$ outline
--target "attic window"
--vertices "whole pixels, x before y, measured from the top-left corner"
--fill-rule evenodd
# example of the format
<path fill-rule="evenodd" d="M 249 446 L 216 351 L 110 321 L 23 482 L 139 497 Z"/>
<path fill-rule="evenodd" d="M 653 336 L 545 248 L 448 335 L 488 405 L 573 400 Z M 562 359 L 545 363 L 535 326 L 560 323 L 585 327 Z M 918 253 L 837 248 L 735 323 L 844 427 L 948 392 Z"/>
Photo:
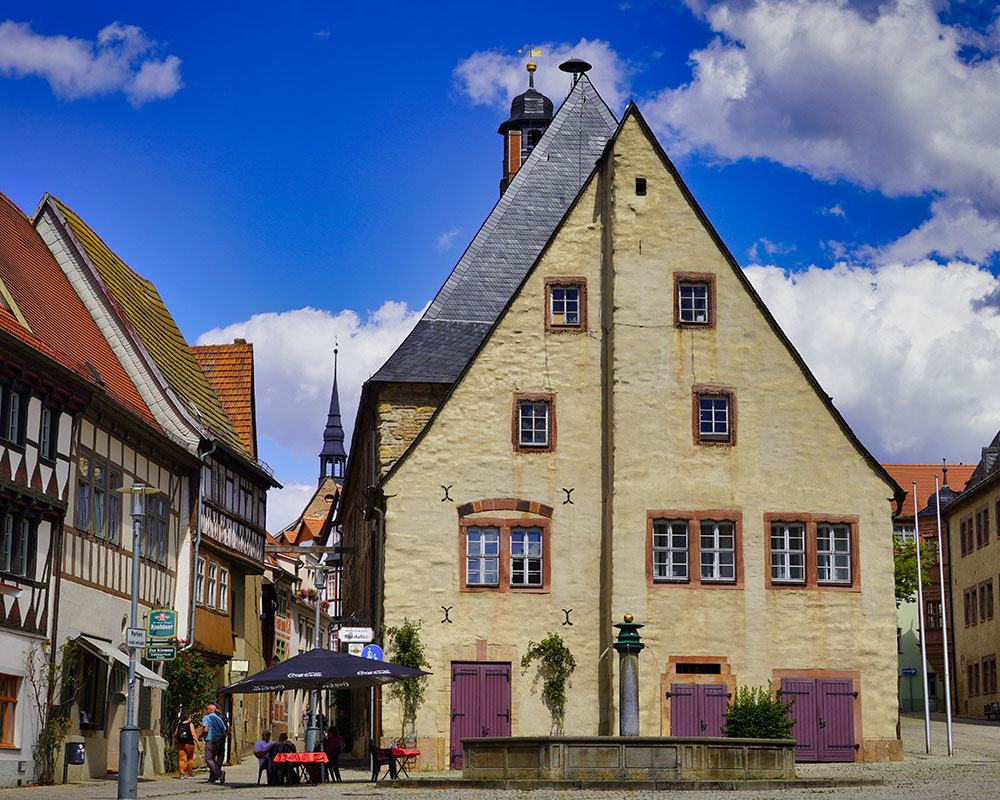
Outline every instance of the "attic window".
<path fill-rule="evenodd" d="M 676 272 L 674 276 L 674 323 L 679 328 L 714 328 L 716 323 L 716 306 L 715 275 L 711 273 L 692 273 Z"/>
<path fill-rule="evenodd" d="M 645 196 L 647 191 L 646 178 L 642 177 L 637 177 L 635 180 L 635 191 L 637 196 Z"/>
<path fill-rule="evenodd" d="M 586 279 L 582 277 L 552 277 L 545 279 L 545 329 L 550 332 L 571 331 L 586 331 Z"/>

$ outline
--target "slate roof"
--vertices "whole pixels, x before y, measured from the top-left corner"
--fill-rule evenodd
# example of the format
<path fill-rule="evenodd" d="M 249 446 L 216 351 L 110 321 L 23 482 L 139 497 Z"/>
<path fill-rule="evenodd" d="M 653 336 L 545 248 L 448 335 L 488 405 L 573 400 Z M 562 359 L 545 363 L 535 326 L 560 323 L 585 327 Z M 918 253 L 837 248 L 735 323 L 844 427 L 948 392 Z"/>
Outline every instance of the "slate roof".
<path fill-rule="evenodd" d="M 114 253 L 81 218 L 58 199 L 48 194 L 45 199 L 50 201 L 62 217 L 76 241 L 97 270 L 107 290 L 112 295 L 126 322 L 136 333 L 170 387 L 189 408 L 205 429 L 256 466 L 257 462 L 250 455 L 152 282 L 137 274 Z"/>
<path fill-rule="evenodd" d="M 459 376 L 545 246 L 615 132 L 618 122 L 586 76 L 581 75 L 532 153 L 523 164 L 417 325 L 371 380 L 387 382 L 453 383 Z"/>
<path fill-rule="evenodd" d="M 0 277 L 31 330 L 25 329 L 7 309 L 0 309 L 0 327 L 83 377 L 112 400 L 155 429 L 159 427 L 95 322 L 28 218 L 4 195 L 0 193 Z M 100 387 L 86 363 L 92 364 L 103 382 Z"/>
<path fill-rule="evenodd" d="M 218 397 L 248 453 L 256 458 L 257 454 L 255 420 L 254 377 L 253 345 L 243 340 L 237 340 L 231 344 L 224 344 L 191 346 L 191 351 Z"/>
<path fill-rule="evenodd" d="M 882 464 L 884 468 L 906 492 L 907 496 L 902 508 L 901 517 L 913 517 L 912 483 L 916 480 L 918 508 L 922 511 L 929 506 L 934 493 L 934 477 L 938 476 L 944 486 L 941 464 Z M 961 492 L 972 475 L 975 465 L 947 465 L 947 484 L 954 493 Z M 942 492 L 943 497 L 947 503 L 947 494 Z"/>

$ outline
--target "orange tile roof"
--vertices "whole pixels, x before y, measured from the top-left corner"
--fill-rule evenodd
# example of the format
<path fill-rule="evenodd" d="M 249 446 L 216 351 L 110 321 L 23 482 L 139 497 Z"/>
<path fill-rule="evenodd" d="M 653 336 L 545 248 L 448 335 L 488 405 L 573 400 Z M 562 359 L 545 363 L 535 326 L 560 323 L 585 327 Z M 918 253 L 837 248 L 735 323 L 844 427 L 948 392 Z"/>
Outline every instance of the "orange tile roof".
<path fill-rule="evenodd" d="M 56 209 L 100 276 L 128 325 L 135 331 L 159 370 L 171 387 L 197 414 L 202 425 L 236 451 L 256 463 L 246 450 L 226 413 L 152 282 L 142 277 L 120 259 L 82 219 L 58 199 L 47 195 Z"/>
<path fill-rule="evenodd" d="M 103 381 L 105 394 L 158 431 L 154 418 L 84 305 L 28 218 L 5 196 L 0 192 L 0 276 L 34 334 L 27 332 L 6 309 L 0 310 L 4 329 L 95 383 L 93 375 L 85 364 L 92 364 Z"/>
<path fill-rule="evenodd" d="M 232 344 L 190 346 L 190 349 L 222 403 L 223 407 L 247 450 L 253 457 L 257 455 L 255 417 L 253 344 L 238 340 Z"/>
<path fill-rule="evenodd" d="M 917 490 L 918 509 L 922 511 L 927 505 L 929 500 L 934 493 L 936 475 L 943 484 L 942 464 L 927 465 L 923 464 L 882 464 L 883 467 L 907 493 L 907 498 L 903 506 L 902 516 L 913 517 L 912 483 L 916 480 Z M 973 465 L 947 465 L 947 479 L 949 487 L 956 492 L 961 492 L 977 466 Z"/>

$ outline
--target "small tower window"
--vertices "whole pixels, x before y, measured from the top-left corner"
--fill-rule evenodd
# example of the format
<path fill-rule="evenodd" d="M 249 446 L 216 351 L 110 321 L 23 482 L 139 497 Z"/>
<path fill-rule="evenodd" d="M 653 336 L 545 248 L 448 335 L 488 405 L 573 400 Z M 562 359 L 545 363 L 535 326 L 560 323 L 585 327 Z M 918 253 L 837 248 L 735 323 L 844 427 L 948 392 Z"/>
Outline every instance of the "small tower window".
<path fill-rule="evenodd" d="M 645 196 L 647 192 L 646 178 L 642 177 L 637 177 L 635 180 L 635 192 L 637 196 Z"/>
<path fill-rule="evenodd" d="M 527 148 L 531 149 L 535 147 L 541 139 L 543 132 L 541 129 L 530 129 L 527 131 L 526 144 Z"/>

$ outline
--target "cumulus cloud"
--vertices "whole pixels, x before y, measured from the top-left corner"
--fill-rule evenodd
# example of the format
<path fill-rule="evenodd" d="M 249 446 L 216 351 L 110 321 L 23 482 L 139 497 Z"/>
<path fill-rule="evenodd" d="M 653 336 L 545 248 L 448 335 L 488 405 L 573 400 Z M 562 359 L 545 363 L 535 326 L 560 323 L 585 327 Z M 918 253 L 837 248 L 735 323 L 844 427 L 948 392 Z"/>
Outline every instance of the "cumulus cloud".
<path fill-rule="evenodd" d="M 350 309 L 337 313 L 309 307 L 290 311 L 255 314 L 248 320 L 211 330 L 198 337 L 197 344 L 228 343 L 239 336 L 254 344 L 257 424 L 259 434 L 277 447 L 295 454 L 314 457 L 318 454 L 326 421 L 333 376 L 333 350 L 336 342 L 339 347 L 338 387 L 345 430 L 349 445 L 362 384 L 375 372 L 415 325 L 422 311 L 410 310 L 405 303 L 386 301 L 379 309 L 364 316 Z M 294 518 L 294 513 L 286 519 L 278 517 L 301 500 L 303 490 L 292 485 L 286 499 L 285 490 L 269 493 L 276 501 L 273 517 L 269 498 L 269 519 L 283 525 Z"/>
<path fill-rule="evenodd" d="M 456 237 L 460 232 L 460 229 L 456 227 L 452 227 L 440 235 L 437 239 L 435 244 L 435 248 L 440 251 L 445 251 L 451 247 Z"/>
<path fill-rule="evenodd" d="M 534 80 L 536 89 L 551 99 L 557 107 L 570 89 L 570 76 L 558 69 L 558 65 L 570 57 L 582 58 L 593 65 L 593 74 L 602 96 L 612 110 L 619 113 L 629 94 L 629 75 L 632 68 L 607 42 L 582 38 L 575 45 L 566 43 L 544 43 L 532 46 L 543 50 L 542 55 L 529 59 L 526 54 L 508 54 L 498 50 L 478 51 L 458 63 L 453 72 L 453 79 L 459 90 L 476 104 L 485 104 L 507 109 L 512 98 L 526 89 L 528 81 L 524 65 L 530 60 L 538 65 Z"/>
<path fill-rule="evenodd" d="M 839 203 L 829 208 L 823 208 L 819 210 L 820 214 L 832 216 L 846 217 L 846 213 Z"/>
<path fill-rule="evenodd" d="M 282 530 L 296 520 L 316 491 L 316 483 L 307 484 L 291 482 L 283 484 L 282 490 L 272 490 L 268 492 L 267 505 L 267 530 L 272 533 Z"/>
<path fill-rule="evenodd" d="M 855 266 L 843 262 L 830 269 L 814 267 L 793 274 L 769 265 L 752 265 L 744 271 L 823 386 L 863 442 L 883 462 L 937 463 L 941 457 L 972 464 L 1000 426 L 1000 397 L 996 392 L 996 365 L 1000 356 L 1000 318 L 996 300 L 1000 295 L 1000 279 L 987 270 L 965 262 L 940 263 L 924 260 L 906 265 Z"/>
<path fill-rule="evenodd" d="M 182 87 L 179 57 L 172 55 L 157 59 L 158 44 L 149 39 L 141 28 L 115 22 L 102 29 L 94 41 L 60 35 L 47 36 L 33 32 L 29 24 L 8 20 L 0 23 L 0 75 L 16 78 L 34 76 L 44 78 L 58 97 L 69 100 L 122 92 L 133 106 L 137 107 L 149 101 L 171 97 Z"/>
<path fill-rule="evenodd" d="M 726 160 L 765 158 L 824 180 L 844 179 L 891 196 L 933 194 L 963 204 L 965 219 L 980 236 L 984 229 L 971 215 L 990 222 L 1000 217 L 1000 91 L 1000 60 L 994 39 L 958 24 L 943 23 L 936 10 L 943 4 L 919 0 L 878 3 L 843 0 L 727 0 L 711 3 L 689 0 L 688 6 L 702 16 L 716 36 L 707 46 L 690 54 L 694 77 L 685 85 L 658 93 L 643 108 L 673 154 L 698 151 Z M 958 252 L 950 242 L 958 215 L 953 207 L 941 215 L 898 247 L 919 257 L 917 241 L 930 250 Z M 995 237 L 978 250 L 996 251 L 1000 243 Z"/>

